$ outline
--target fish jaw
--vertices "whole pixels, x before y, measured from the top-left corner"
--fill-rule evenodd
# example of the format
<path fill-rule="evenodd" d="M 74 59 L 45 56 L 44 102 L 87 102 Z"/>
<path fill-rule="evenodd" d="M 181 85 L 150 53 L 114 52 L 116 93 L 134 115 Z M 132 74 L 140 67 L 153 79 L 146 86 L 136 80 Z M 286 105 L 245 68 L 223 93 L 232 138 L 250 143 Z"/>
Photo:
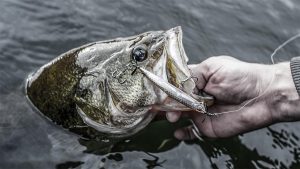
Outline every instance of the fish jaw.
<path fill-rule="evenodd" d="M 167 60 L 167 73 L 169 82 L 173 85 L 179 88 L 188 94 L 192 94 L 193 91 L 195 87 L 195 83 L 191 77 L 191 75 L 188 66 L 187 67 L 188 58 L 185 52 L 182 41 L 182 30 L 180 26 L 179 26 L 166 31 L 167 42 L 166 44 Z"/>
<path fill-rule="evenodd" d="M 83 89 L 89 86 L 94 95 L 85 98 L 93 98 L 87 101 L 90 102 L 97 107 L 100 105 L 106 108 L 88 112 L 89 105 L 85 106 L 81 106 L 78 104 L 76 108 L 78 113 L 84 122 L 89 126 L 101 132 L 111 134 L 117 137 L 129 136 L 139 131 L 154 119 L 155 113 L 149 112 L 152 104 L 154 104 L 157 99 L 152 85 L 147 85 L 144 81 L 143 76 L 139 73 L 132 74 L 132 70 L 126 68 L 126 65 L 131 64 L 132 58 L 131 53 L 135 46 L 146 44 L 151 44 L 148 49 L 149 57 L 149 61 L 139 63 L 140 66 L 150 65 L 157 68 L 156 73 L 163 75 L 163 69 L 160 69 L 165 65 L 166 57 L 164 57 L 160 54 L 156 57 L 155 52 L 164 45 L 164 31 L 152 31 L 128 38 L 118 39 L 124 44 L 120 50 L 113 51 L 110 58 L 98 64 L 94 67 L 88 69 L 87 77 L 82 78 L 79 85 Z M 121 76 L 127 81 L 124 83 L 119 83 L 118 78 L 114 78 L 114 74 L 119 74 L 120 71 L 125 73 Z M 87 56 L 91 56 L 91 50 L 86 48 Z M 86 64 L 85 58 L 79 60 L 82 65 Z M 116 39 L 113 43 L 107 44 L 111 47 L 116 40 Z M 94 63 L 92 59 L 89 60 Z M 101 118 L 104 116 L 108 118 Z"/>
<path fill-rule="evenodd" d="M 153 113 L 148 112 L 150 106 L 157 104 L 163 104 L 163 102 L 168 96 L 164 92 L 157 88 L 138 73 L 132 74 L 128 71 L 126 78 L 130 82 L 136 83 L 138 81 L 146 85 L 140 90 L 144 90 L 149 97 L 148 101 L 143 103 L 143 105 L 135 105 L 133 99 L 123 98 L 129 100 L 127 105 L 134 107 L 138 106 L 137 111 L 143 113 L 131 112 L 125 112 L 117 102 L 126 90 L 114 90 L 112 85 L 114 82 L 116 88 L 125 86 L 116 82 L 112 75 L 115 70 L 123 70 L 125 65 L 133 58 L 130 57 L 133 46 L 140 44 L 151 44 L 153 41 L 155 45 L 148 50 L 149 54 L 154 53 L 162 47 L 161 53 L 151 59 L 156 61 L 150 64 L 146 61 L 139 64 L 163 79 L 189 94 L 192 88 L 190 76 L 188 69 L 186 65 L 188 60 L 183 49 L 182 42 L 182 32 L 180 26 L 166 31 L 153 31 L 134 36 L 110 40 L 91 43 L 77 48 L 63 54 L 38 70 L 34 75 L 29 77 L 26 89 L 28 97 L 37 108 L 45 115 L 58 124 L 68 128 L 78 125 L 84 125 L 84 123 L 102 133 L 114 134 L 121 136 L 134 134 L 146 126 L 154 117 Z M 128 125 L 119 125 L 118 120 L 124 121 L 128 121 Z M 139 100 L 140 95 L 134 95 L 134 92 L 126 92 L 131 95 Z M 131 115 L 136 117 L 136 121 L 130 122 Z M 137 89 L 131 85 L 128 85 L 127 89 L 131 87 Z M 180 83 L 188 78 L 184 84 Z M 108 86 L 106 90 L 105 86 Z"/>
<path fill-rule="evenodd" d="M 195 95 L 193 92 L 196 85 L 194 81 L 191 77 L 190 71 L 187 65 L 188 59 L 183 47 L 182 38 L 182 31 L 180 26 L 178 26 L 166 31 L 165 34 L 165 53 L 163 59 L 163 65 L 159 67 L 166 71 L 161 74 L 154 73 L 161 81 L 165 81 L 169 82 L 169 85 L 164 85 L 165 88 L 160 91 L 167 91 L 173 86 L 184 92 L 183 96 L 184 95 L 189 95 L 195 99 L 195 103 L 199 104 L 203 104 L 203 107 L 209 106 L 213 104 L 214 99 L 210 96 Z M 167 111 L 190 111 L 194 109 L 183 104 L 179 102 L 175 99 L 170 94 L 166 94 L 166 92 L 157 92 L 160 96 L 164 96 L 160 103 L 154 106 L 156 110 Z M 206 108 L 202 108 L 204 109 L 199 111 L 206 113 Z M 153 82 L 157 84 L 161 82 Z"/>

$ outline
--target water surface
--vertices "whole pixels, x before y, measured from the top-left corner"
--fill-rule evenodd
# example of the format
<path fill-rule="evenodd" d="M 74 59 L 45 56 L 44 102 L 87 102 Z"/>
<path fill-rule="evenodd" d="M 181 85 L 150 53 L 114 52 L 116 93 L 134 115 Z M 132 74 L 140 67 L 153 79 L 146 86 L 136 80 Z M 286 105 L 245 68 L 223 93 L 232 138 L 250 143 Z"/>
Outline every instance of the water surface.
<path fill-rule="evenodd" d="M 270 64 L 269 56 L 276 47 L 292 36 L 300 32 L 300 2 L 295 0 L 278 0 L 274 1 L 262 0 L 244 1 L 218 0 L 166 0 L 162 1 L 154 0 L 143 1 L 131 0 L 123 1 L 77 0 L 52 1 L 32 0 L 1 0 L 0 5 L 0 141 L 0 168 L 37 168 L 183 168 L 300 168 L 300 150 L 299 146 L 300 128 L 300 123 L 283 123 L 232 138 L 186 142 L 179 142 L 172 137 L 173 130 L 182 124 L 170 124 L 165 121 L 156 121 L 140 133 L 133 137 L 114 144 L 109 143 L 105 140 L 85 140 L 51 123 L 34 111 L 26 99 L 24 89 L 24 81 L 29 73 L 34 71 L 60 54 L 68 50 L 90 42 L 114 38 L 121 36 L 128 36 L 151 30 L 162 30 L 181 25 L 184 33 L 183 39 L 186 52 L 190 59 L 190 63 L 197 63 L 215 55 L 230 55 L 245 61 Z M 300 54 L 300 41 L 294 41 L 276 55 L 276 61 L 288 61 L 292 57 Z"/>

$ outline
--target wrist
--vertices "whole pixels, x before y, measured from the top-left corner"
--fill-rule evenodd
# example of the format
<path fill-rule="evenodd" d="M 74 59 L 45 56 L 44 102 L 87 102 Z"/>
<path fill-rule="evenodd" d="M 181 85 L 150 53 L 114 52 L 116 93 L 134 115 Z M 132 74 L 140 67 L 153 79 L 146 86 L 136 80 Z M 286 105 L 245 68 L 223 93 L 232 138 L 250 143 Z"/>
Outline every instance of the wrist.
<path fill-rule="evenodd" d="M 275 122 L 292 121 L 299 120 L 300 118 L 300 99 L 295 86 L 292 76 L 290 66 L 291 65 L 287 62 L 283 62 L 285 63 L 280 63 L 272 66 L 273 68 L 274 75 L 274 79 L 271 85 L 271 89 L 269 93 L 269 103 L 268 103 L 270 111 Z"/>

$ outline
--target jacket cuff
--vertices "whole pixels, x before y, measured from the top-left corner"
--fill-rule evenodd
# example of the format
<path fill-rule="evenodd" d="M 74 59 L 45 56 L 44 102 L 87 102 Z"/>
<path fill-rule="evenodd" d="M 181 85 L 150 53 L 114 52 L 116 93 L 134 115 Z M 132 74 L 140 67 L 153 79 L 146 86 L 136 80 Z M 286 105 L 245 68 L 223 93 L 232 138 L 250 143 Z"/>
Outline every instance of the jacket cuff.
<path fill-rule="evenodd" d="M 292 76 L 295 86 L 299 96 L 300 96 L 300 57 L 295 57 L 291 59 L 290 64 Z"/>

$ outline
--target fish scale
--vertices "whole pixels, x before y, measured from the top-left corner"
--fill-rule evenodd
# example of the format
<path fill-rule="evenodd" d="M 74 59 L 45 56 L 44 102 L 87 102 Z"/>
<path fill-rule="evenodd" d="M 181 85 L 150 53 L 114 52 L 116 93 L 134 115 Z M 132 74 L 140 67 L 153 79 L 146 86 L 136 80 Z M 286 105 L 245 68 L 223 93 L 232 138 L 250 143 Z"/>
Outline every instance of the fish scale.
<path fill-rule="evenodd" d="M 177 87 L 181 87 L 187 92 L 193 91 L 194 81 L 190 79 L 190 75 L 187 65 L 187 57 L 184 51 L 182 43 L 182 32 L 180 27 L 176 27 L 166 31 L 152 31 L 129 37 L 119 38 L 110 40 L 95 42 L 73 49 L 59 56 L 55 59 L 42 67 L 34 73 L 28 77 L 27 82 L 26 91 L 29 99 L 39 112 L 55 123 L 69 129 L 82 135 L 96 135 L 100 133 L 107 134 L 118 137 L 131 135 L 139 131 L 149 124 L 156 114 L 148 111 L 155 106 L 162 106 L 167 98 L 175 96 L 170 93 L 161 90 L 143 74 L 138 71 L 134 71 L 136 67 L 147 69 L 156 76 L 161 77 L 165 82 L 170 82 Z M 88 126 L 84 128 L 76 128 L 76 126 Z M 178 107 L 169 105 L 170 108 Z M 186 79 L 185 83 L 179 84 Z M 188 101 L 183 99 L 182 103 Z M 186 110 L 186 107 L 181 110 Z"/>

